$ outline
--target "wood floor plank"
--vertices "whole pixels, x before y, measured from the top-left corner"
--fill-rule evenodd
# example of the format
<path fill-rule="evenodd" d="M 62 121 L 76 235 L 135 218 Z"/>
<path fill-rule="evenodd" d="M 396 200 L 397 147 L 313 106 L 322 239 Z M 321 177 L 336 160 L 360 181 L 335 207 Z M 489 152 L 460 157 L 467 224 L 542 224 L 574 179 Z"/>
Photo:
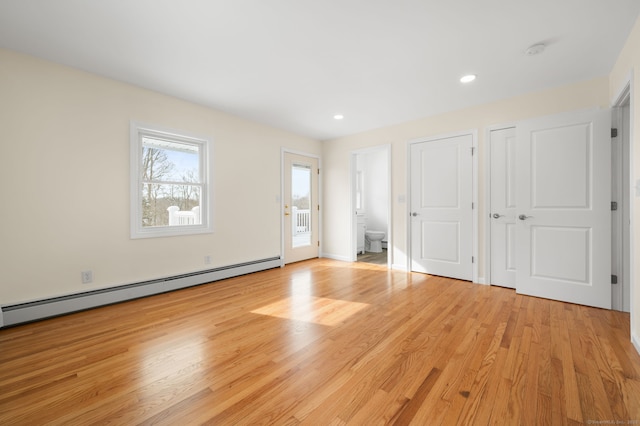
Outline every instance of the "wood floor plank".
<path fill-rule="evenodd" d="M 640 357 L 629 341 L 629 314 L 517 295 L 512 290 L 422 274 L 388 270 L 383 266 L 318 259 L 200 286 L 15 327 L 0 329 L 0 425 L 174 424 L 377 425 L 395 424 L 464 425 L 476 424 L 569 425 L 601 421 L 630 422 L 640 418 Z"/>
<path fill-rule="evenodd" d="M 538 412 L 538 402 L 539 388 L 538 386 L 540 366 L 539 362 L 540 358 L 540 343 L 532 340 L 530 344 L 526 349 L 526 354 L 527 358 L 524 384 L 524 388 L 521 396 L 522 400 L 522 406 L 520 414 L 521 423 L 526 426 L 538 424 L 537 414 Z"/>
<path fill-rule="evenodd" d="M 470 390 L 469 399 L 465 405 L 459 419 L 462 424 L 470 424 L 478 419 L 488 422 L 489 417 L 493 402 L 495 399 L 495 394 L 488 390 L 488 383 L 495 382 L 501 375 L 500 369 L 495 367 L 496 361 L 500 367 L 501 363 L 498 359 L 500 345 L 506 324 L 500 323 L 495 330 L 495 334 L 488 334 L 486 338 L 492 338 L 486 352 L 483 352 L 484 357 L 482 363 L 479 367 L 475 378 Z"/>

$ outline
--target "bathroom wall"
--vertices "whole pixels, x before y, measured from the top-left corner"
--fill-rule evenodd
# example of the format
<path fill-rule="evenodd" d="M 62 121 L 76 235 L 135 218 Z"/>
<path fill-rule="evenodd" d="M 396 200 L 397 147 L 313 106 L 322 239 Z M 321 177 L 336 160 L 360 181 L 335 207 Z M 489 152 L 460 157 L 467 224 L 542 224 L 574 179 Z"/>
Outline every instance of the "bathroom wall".
<path fill-rule="evenodd" d="M 388 206 L 389 202 L 388 197 L 388 163 L 386 150 L 378 150 L 362 154 L 364 173 L 364 205 L 367 218 L 367 229 L 371 230 L 387 232 L 388 224 L 389 220 L 388 215 Z"/>

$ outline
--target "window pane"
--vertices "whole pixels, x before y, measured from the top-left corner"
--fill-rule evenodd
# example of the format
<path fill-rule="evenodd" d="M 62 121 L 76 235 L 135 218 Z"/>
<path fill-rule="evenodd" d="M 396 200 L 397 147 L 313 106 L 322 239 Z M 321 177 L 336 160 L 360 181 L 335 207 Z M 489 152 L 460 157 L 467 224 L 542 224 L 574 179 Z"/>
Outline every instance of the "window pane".
<path fill-rule="evenodd" d="M 311 202 L 311 165 L 294 164 L 292 167 L 292 192 L 291 196 L 292 202 L 292 247 L 310 246 L 311 242 L 311 231 L 312 227 L 310 210 Z"/>
<path fill-rule="evenodd" d="M 185 143 L 179 143 L 145 137 L 143 137 L 143 152 L 142 159 L 143 181 L 200 182 L 199 161 L 199 146 Z"/>
<path fill-rule="evenodd" d="M 145 183 L 142 186 L 141 192 L 142 196 L 142 227 L 197 225 L 202 224 L 200 212 L 201 188 L 199 185 L 186 184 L 182 185 Z"/>

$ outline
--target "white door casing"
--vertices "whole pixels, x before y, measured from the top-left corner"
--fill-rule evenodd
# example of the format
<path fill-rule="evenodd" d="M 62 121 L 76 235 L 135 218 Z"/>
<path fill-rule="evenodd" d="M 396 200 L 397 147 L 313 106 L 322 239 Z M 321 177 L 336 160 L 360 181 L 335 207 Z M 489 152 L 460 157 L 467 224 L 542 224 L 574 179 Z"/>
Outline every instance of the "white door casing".
<path fill-rule="evenodd" d="M 512 288 L 516 288 L 516 195 L 517 191 L 516 180 L 516 131 L 514 127 L 490 131 L 490 236 L 490 274 L 491 284 Z"/>
<path fill-rule="evenodd" d="M 411 243 L 410 270 L 466 280 L 472 280 L 473 276 L 472 256 L 473 252 L 473 171 L 472 150 L 473 136 L 469 134 L 421 142 L 415 142 L 410 145 L 410 237 Z"/>
<path fill-rule="evenodd" d="M 524 121 L 517 125 L 517 203 L 516 245 L 517 249 L 516 270 L 516 288 L 518 293 L 609 309 L 611 305 L 610 273 L 611 269 L 611 228 L 610 205 L 611 176 L 610 149 L 610 110 L 570 113 Z"/>
<path fill-rule="evenodd" d="M 612 109 L 612 128 L 617 128 L 617 135 L 612 138 L 612 195 L 611 200 L 617 202 L 617 209 L 611 212 L 612 224 L 612 275 L 616 275 L 617 285 L 612 285 L 612 309 L 630 312 L 630 288 L 629 284 L 631 259 L 630 254 L 630 210 L 629 206 L 631 177 L 629 173 L 630 145 L 630 110 L 628 91 L 625 102 L 624 98 L 617 106 Z"/>

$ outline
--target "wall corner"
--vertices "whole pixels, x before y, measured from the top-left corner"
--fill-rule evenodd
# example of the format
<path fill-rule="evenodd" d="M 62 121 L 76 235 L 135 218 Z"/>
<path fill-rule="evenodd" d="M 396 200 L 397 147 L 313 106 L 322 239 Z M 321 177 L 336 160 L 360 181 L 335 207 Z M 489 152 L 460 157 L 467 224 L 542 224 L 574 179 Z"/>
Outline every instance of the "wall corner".
<path fill-rule="evenodd" d="M 632 332 L 631 335 L 631 339 L 632 343 L 639 355 L 640 355 L 640 339 L 636 334 Z"/>

